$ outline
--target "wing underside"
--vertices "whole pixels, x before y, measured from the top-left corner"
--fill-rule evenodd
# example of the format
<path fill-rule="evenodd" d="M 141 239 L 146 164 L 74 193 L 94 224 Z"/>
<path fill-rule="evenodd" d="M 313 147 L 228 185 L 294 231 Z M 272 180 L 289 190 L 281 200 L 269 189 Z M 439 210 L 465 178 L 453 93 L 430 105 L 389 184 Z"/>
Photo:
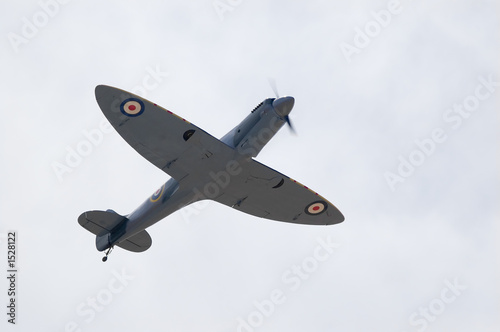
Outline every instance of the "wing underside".
<path fill-rule="evenodd" d="M 232 177 L 229 184 L 221 195 L 215 198 L 214 200 L 246 213 L 268 219 L 293 223 L 317 225 L 328 225 L 342 222 L 345 216 L 330 202 L 312 190 L 296 181 L 254 160 L 249 161 L 241 166 L 242 170 L 240 174 Z"/>
<path fill-rule="evenodd" d="M 102 85 L 98 85 L 95 92 L 97 101 L 104 114 L 115 129 L 132 147 L 146 159 L 178 181 L 180 181 L 191 173 L 209 168 L 219 160 L 227 158 L 233 153 L 232 149 L 217 139 L 186 120 L 163 108 L 140 97 L 119 89 Z"/>

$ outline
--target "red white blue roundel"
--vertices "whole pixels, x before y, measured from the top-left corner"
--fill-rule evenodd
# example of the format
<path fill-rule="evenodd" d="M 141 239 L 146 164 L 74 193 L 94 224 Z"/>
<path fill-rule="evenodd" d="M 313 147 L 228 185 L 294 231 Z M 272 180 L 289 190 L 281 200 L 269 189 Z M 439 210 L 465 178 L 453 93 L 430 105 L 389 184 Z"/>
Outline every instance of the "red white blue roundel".
<path fill-rule="evenodd" d="M 134 98 L 128 98 L 121 103 L 120 107 L 120 111 L 125 115 L 131 117 L 135 117 L 141 115 L 144 111 L 144 104 L 140 99 Z"/>
<path fill-rule="evenodd" d="M 164 189 L 164 185 L 162 185 L 151 197 L 151 199 L 150 197 L 151 202 L 155 202 L 159 200 L 162 195 Z"/>
<path fill-rule="evenodd" d="M 322 213 L 327 210 L 328 205 L 326 202 L 322 201 L 317 201 L 308 205 L 305 209 L 306 214 L 313 215 L 318 215 Z"/>

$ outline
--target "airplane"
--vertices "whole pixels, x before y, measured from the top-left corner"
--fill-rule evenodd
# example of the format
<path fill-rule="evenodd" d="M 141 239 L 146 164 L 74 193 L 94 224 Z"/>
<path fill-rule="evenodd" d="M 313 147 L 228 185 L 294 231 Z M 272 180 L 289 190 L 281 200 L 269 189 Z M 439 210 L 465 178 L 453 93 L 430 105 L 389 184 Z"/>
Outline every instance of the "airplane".
<path fill-rule="evenodd" d="M 251 215 L 272 220 L 298 224 L 315 225 L 332 225 L 344 221 L 344 216 L 332 203 L 304 185 L 254 159 L 275 134 L 287 123 L 293 131 L 289 117 L 294 104 L 294 98 L 289 96 L 279 97 L 275 89 L 276 98 L 265 99 L 255 107 L 245 119 L 219 140 L 186 120 L 148 100 L 120 89 L 104 85 L 98 85 L 95 90 L 97 103 L 108 120 L 125 141 L 146 159 L 172 177 L 129 215 L 122 215 L 112 210 L 83 212 L 78 219 L 79 224 L 96 236 L 97 251 L 107 251 L 101 261 L 105 262 L 114 246 L 133 252 L 142 252 L 150 248 L 152 240 L 146 229 L 179 209 L 201 200 L 210 199 Z"/>

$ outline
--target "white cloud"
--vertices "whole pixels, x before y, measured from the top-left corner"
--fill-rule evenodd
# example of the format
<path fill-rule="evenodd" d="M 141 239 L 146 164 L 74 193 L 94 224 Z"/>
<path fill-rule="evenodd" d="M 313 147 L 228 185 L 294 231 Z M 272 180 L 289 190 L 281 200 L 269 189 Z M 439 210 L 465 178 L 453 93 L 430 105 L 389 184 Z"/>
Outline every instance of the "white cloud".
<path fill-rule="evenodd" d="M 369 21 L 371 12 L 387 7 L 387 1 L 358 1 L 340 4 L 318 1 L 242 2 L 221 21 L 209 1 L 155 3 L 70 1 L 16 53 L 6 37 L 9 32 L 21 33 L 23 17 L 31 17 L 41 6 L 35 1 L 9 4 L 1 28 L 3 35 L 0 90 L 4 91 L 1 152 L 0 235 L 10 229 L 19 230 L 19 321 L 23 330 L 63 331 L 67 322 L 78 318 L 74 308 L 107 287 L 113 270 L 128 269 L 135 279 L 89 324 L 81 325 L 82 330 L 237 331 L 237 317 L 250 314 L 254 302 L 268 298 L 271 291 L 282 286 L 282 273 L 312 253 L 318 237 L 330 236 L 342 245 L 310 278 L 255 331 L 417 331 L 407 320 L 413 312 L 438 297 L 447 280 L 459 279 L 469 287 L 428 327 L 428 331 L 498 330 L 498 261 L 498 184 L 498 93 L 486 100 L 458 131 L 449 131 L 441 118 L 446 109 L 474 92 L 478 76 L 493 74 L 500 81 L 498 66 L 499 47 L 494 37 L 498 23 L 493 2 L 443 1 L 431 2 L 401 1 L 405 10 L 348 64 L 339 48 L 340 42 L 354 38 L 354 28 Z M 95 102 L 94 87 L 103 83 L 129 90 L 143 82 L 146 68 L 158 65 L 170 74 L 147 98 L 173 111 L 218 137 L 237 125 L 257 103 L 274 95 L 265 78 L 275 77 L 281 94 L 293 95 L 297 101 L 291 116 L 299 136 L 292 136 L 285 127 L 256 159 L 313 188 L 336 204 L 346 217 L 344 224 L 330 227 L 308 227 L 271 222 L 243 214 L 213 203 L 187 223 L 178 212 L 150 228 L 153 247 L 142 255 L 116 249 L 105 265 L 94 246 L 94 237 L 77 224 L 77 216 L 85 210 L 111 208 L 122 214 L 129 213 L 169 177 L 144 160 L 115 133 L 106 134 L 101 144 L 60 184 L 50 166 L 53 161 L 64 159 L 67 146 L 75 146 L 84 138 L 82 131 L 97 128 L 104 117 Z M 398 155 L 408 155 L 415 147 L 415 139 L 427 138 L 435 127 L 445 127 L 450 137 L 393 194 L 382 176 L 384 172 L 396 168 Z M 0 236 L 0 257 L 5 257 L 4 239 Z M 3 318 L 2 331 L 15 330 Z M 1 295 L 7 287 L 5 279 L 0 284 Z"/>

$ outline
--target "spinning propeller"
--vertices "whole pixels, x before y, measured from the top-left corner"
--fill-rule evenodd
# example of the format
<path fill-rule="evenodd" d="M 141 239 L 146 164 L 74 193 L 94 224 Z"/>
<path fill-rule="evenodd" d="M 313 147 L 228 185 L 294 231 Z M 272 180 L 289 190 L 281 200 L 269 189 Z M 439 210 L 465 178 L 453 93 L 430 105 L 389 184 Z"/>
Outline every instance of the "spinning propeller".
<path fill-rule="evenodd" d="M 276 111 L 287 123 L 292 133 L 296 134 L 295 130 L 290 121 L 289 115 L 294 105 L 294 98 L 290 96 L 280 97 L 278 91 L 276 83 L 274 79 L 268 78 L 269 83 L 276 97 L 276 98 L 273 102 L 273 106 Z"/>

